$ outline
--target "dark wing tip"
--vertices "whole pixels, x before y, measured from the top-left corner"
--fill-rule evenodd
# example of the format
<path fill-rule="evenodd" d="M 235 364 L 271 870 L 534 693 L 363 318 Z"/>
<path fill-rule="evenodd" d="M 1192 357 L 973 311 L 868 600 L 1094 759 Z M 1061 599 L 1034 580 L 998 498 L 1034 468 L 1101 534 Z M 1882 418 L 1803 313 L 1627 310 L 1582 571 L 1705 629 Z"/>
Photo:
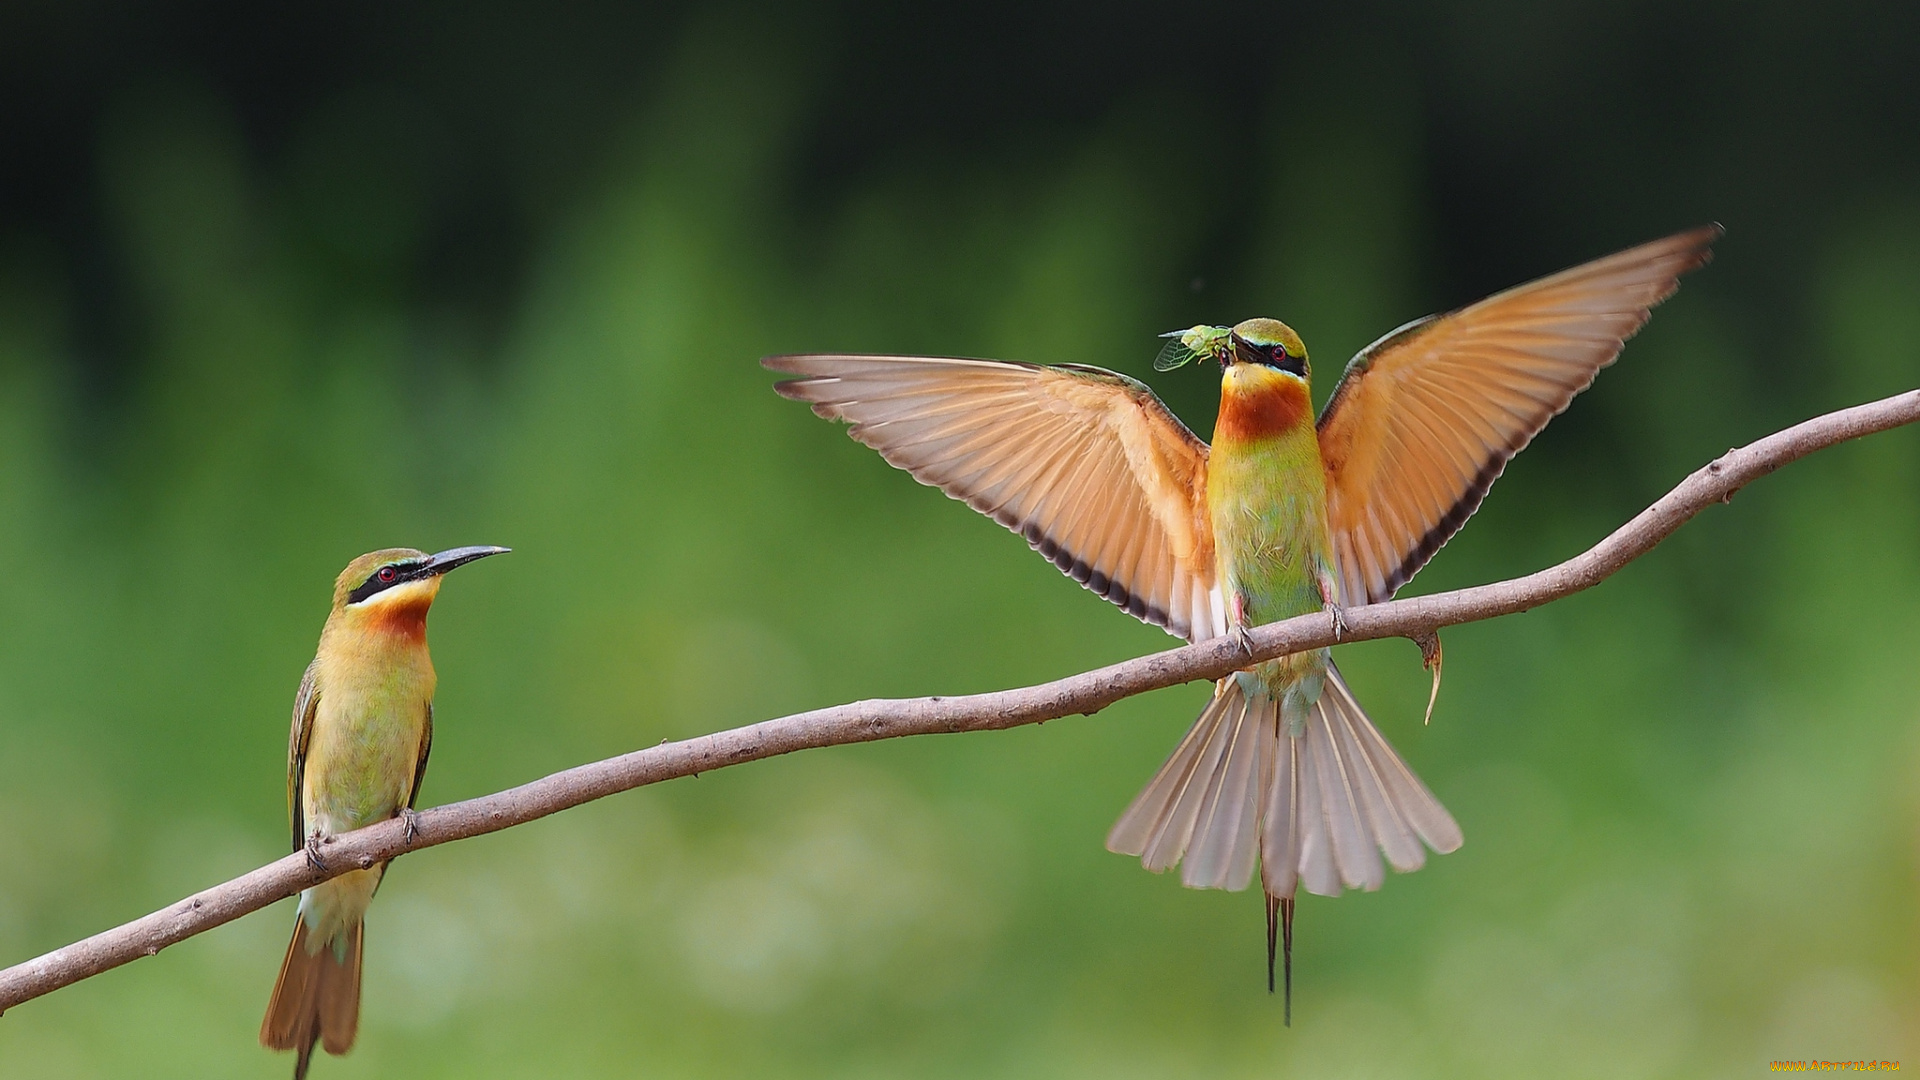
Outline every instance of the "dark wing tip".
<path fill-rule="evenodd" d="M 808 362 L 818 358 L 809 354 L 777 354 L 763 357 L 760 361 L 761 366 L 767 370 L 784 374 L 801 375 L 802 378 L 780 381 L 773 384 L 773 390 L 784 398 L 801 401 L 813 401 L 806 388 L 809 384 L 815 382 L 818 376 L 817 366 Z"/>
<path fill-rule="evenodd" d="M 1699 268 L 1712 261 L 1713 255 L 1712 245 L 1725 235 L 1725 227 L 1718 222 L 1711 222 L 1705 225 L 1678 234 L 1673 238 L 1684 241 L 1683 248 L 1690 256 L 1676 273 L 1683 274 Z"/>
<path fill-rule="evenodd" d="M 778 381 L 773 386 L 773 390 L 783 398 L 815 404 L 817 412 L 819 407 L 818 386 L 834 382 L 828 362 L 843 358 L 825 354 L 780 354 L 763 357 L 760 362 L 763 368 L 774 372 L 801 376 L 800 378 Z"/>
<path fill-rule="evenodd" d="M 784 398 L 804 402 L 812 400 L 807 389 L 815 380 L 808 378 L 778 381 L 771 387 L 775 392 Z"/>
<path fill-rule="evenodd" d="M 1725 233 L 1724 227 L 1715 221 L 1704 225 L 1679 232 L 1628 251 L 1644 252 L 1649 260 L 1663 265 L 1667 271 L 1669 284 L 1661 299 L 1677 288 L 1679 278 L 1710 263 L 1713 258 L 1713 246 Z"/>
<path fill-rule="evenodd" d="M 1657 293 L 1640 306 L 1638 321 L 1621 338 L 1622 347 L 1651 317 L 1651 311 L 1678 291 L 1683 276 L 1710 263 L 1713 258 L 1712 246 L 1726 231 L 1717 221 L 1706 225 L 1683 231 L 1627 251 L 1648 252 L 1647 260 L 1661 271 Z M 1610 365 L 1619 353 L 1617 349 L 1600 367 Z"/>

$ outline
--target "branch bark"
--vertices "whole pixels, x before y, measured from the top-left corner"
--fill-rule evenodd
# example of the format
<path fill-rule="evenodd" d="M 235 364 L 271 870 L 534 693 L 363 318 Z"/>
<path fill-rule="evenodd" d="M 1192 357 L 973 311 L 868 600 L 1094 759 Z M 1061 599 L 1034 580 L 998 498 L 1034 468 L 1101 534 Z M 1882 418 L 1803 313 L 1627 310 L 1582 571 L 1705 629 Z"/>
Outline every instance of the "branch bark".
<path fill-rule="evenodd" d="M 1231 636 L 1174 649 L 1030 687 L 975 695 L 864 701 L 804 712 L 581 765 L 505 791 L 423 811 L 410 845 L 398 819 L 332 838 L 323 848 L 326 871 L 315 871 L 298 852 L 133 921 L 0 971 L 0 1012 L 224 924 L 334 876 L 412 851 L 512 827 L 632 788 L 801 750 L 922 734 L 1002 729 L 1100 710 L 1126 697 L 1191 681 L 1218 678 L 1251 662 L 1336 643 L 1331 617 L 1319 612 L 1253 629 L 1250 655 Z M 1423 638 L 1443 627 L 1522 612 L 1593 586 L 1646 552 L 1701 510 L 1730 500 L 1742 487 L 1792 461 L 1841 442 L 1920 420 L 1920 389 L 1819 416 L 1729 452 L 1694 473 L 1587 552 L 1531 575 L 1467 589 L 1347 609 L 1343 642 L 1395 637 Z"/>

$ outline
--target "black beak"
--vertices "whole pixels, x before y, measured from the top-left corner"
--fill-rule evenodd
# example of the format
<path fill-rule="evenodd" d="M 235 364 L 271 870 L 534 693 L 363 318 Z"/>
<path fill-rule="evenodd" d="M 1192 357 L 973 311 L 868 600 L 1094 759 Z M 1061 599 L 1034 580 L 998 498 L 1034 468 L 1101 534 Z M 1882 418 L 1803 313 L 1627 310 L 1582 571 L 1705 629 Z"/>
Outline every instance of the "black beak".
<path fill-rule="evenodd" d="M 414 575 L 420 578 L 442 575 L 460 566 L 485 557 L 510 552 L 510 548 L 495 546 L 467 546 L 443 551 L 432 555 L 424 565 Z"/>

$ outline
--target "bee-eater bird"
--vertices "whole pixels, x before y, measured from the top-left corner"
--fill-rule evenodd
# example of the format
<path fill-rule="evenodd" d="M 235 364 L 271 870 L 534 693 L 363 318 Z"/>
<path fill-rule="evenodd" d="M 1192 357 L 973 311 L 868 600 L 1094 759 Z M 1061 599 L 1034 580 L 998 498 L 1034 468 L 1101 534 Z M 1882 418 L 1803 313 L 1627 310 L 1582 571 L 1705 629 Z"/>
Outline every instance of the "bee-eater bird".
<path fill-rule="evenodd" d="M 294 703 L 289 744 L 288 791 L 293 849 L 323 868 L 322 839 L 413 812 L 432 741 L 432 703 L 436 681 L 426 641 L 426 618 L 447 571 L 509 548 L 476 545 L 429 554 L 411 549 L 386 549 L 359 556 L 338 576 L 315 658 L 304 673 Z M 295 1080 L 305 1076 L 316 1041 L 332 1054 L 346 1054 L 355 1040 L 359 1010 L 364 916 L 387 864 L 342 874 L 300 893 L 295 928 L 261 1027 L 260 1042 L 273 1050 L 296 1049 Z"/>
<path fill-rule="evenodd" d="M 1391 331 L 1354 357 L 1315 423 L 1306 350 L 1295 331 L 1273 318 L 1181 331 L 1160 369 L 1196 357 L 1220 364 L 1223 385 L 1212 447 L 1196 438 L 1142 383 L 1102 368 L 924 357 L 797 354 L 766 359 L 767 368 L 801 377 L 776 385 L 913 475 L 1014 530 L 1073 579 L 1139 618 L 1193 643 L 1324 608 L 1376 603 L 1393 596 L 1473 513 L 1507 462 L 1609 364 L 1686 272 L 1704 264 L 1721 229 L 1710 225 L 1620 252 Z M 1382 857 L 1403 872 L 1462 843 L 1460 827 L 1372 725 L 1323 648 L 1258 664 L 1224 679 L 1177 749 L 1112 828 L 1106 845 L 1158 872 L 1180 863 L 1187 886 L 1244 889 L 1258 861 L 1268 902 L 1270 989 L 1275 930 L 1290 947 L 1295 889 L 1326 895 L 1383 884 Z"/>

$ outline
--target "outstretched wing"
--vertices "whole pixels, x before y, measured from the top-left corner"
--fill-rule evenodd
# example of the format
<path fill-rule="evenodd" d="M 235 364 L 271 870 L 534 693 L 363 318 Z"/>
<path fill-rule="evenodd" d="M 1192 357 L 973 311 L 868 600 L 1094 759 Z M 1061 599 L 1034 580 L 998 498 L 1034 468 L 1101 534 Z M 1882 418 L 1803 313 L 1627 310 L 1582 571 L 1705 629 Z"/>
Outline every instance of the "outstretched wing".
<path fill-rule="evenodd" d="M 809 403 L 822 418 L 850 421 L 849 435 L 879 451 L 886 460 L 1014 530 L 1076 581 L 1143 620 L 1194 642 L 1225 633 L 1225 611 L 1215 579 L 1211 530 L 1206 518 L 1205 481 L 1208 449 L 1143 384 L 1112 372 L 1077 365 L 1054 367 L 971 359 L 838 355 L 796 355 L 767 358 L 771 370 L 803 377 L 775 385 L 781 395 Z"/>
<path fill-rule="evenodd" d="M 293 850 L 298 851 L 304 846 L 306 838 L 303 803 L 304 771 L 308 748 L 320 695 L 316 680 L 317 658 L 304 672 L 293 707 L 289 744 L 288 779 L 288 798 Z"/>
<path fill-rule="evenodd" d="M 1650 309 L 1675 291 L 1680 275 L 1707 263 L 1721 228 L 1715 224 L 1635 247 L 1494 295 L 1455 312 L 1410 323 L 1366 348 L 1349 364 L 1317 424 L 1326 477 L 1328 522 L 1346 604 L 1386 600 L 1428 560 L 1474 512 L 1507 461 L 1591 382 L 1649 317 Z"/>

